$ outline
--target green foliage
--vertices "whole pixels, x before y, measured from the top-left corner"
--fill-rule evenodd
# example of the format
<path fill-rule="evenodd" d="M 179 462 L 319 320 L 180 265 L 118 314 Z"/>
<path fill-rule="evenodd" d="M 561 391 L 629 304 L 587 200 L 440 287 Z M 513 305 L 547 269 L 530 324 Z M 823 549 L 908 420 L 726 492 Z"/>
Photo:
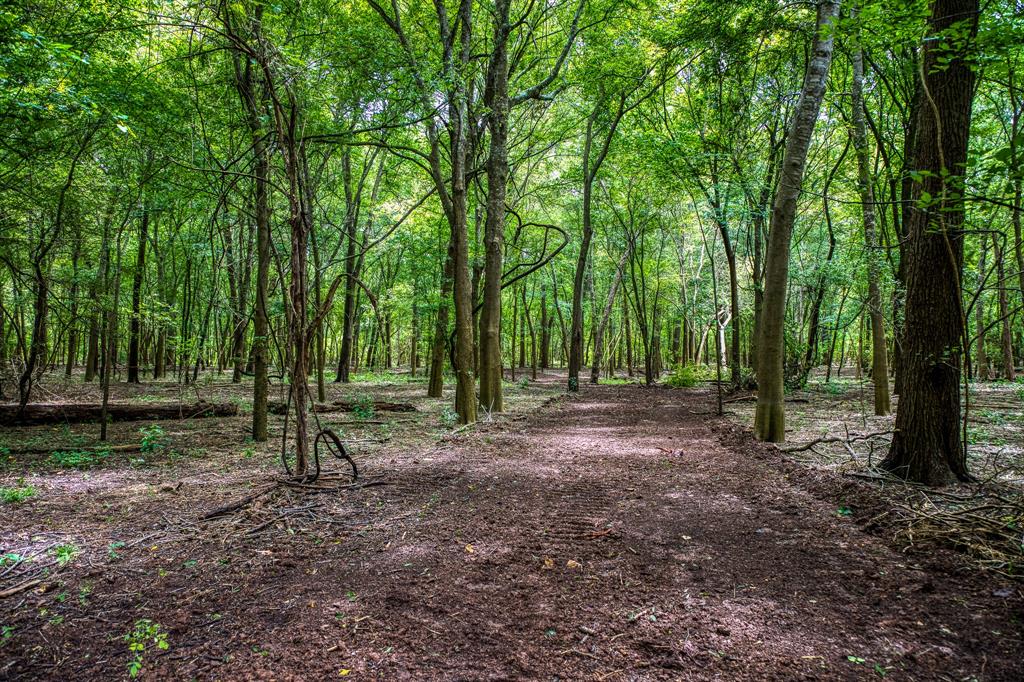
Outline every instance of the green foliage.
<path fill-rule="evenodd" d="M 22 502 L 32 497 L 36 494 L 36 488 L 30 485 L 25 485 L 23 477 L 17 481 L 17 486 L 7 487 L 0 487 L 0 502 L 8 504 L 14 504 Z"/>
<path fill-rule="evenodd" d="M 82 550 L 74 543 L 69 542 L 57 545 L 50 550 L 54 556 L 59 566 L 63 567 L 75 560 Z"/>
<path fill-rule="evenodd" d="M 142 437 L 140 447 L 141 452 L 145 454 L 151 454 L 165 448 L 168 442 L 168 439 L 163 428 L 157 424 L 152 426 L 139 428 L 139 432 Z"/>
<path fill-rule="evenodd" d="M 443 426 L 449 429 L 454 428 L 458 421 L 459 416 L 452 406 L 446 405 L 441 412 L 440 419 Z"/>
<path fill-rule="evenodd" d="M 149 619 L 140 619 L 135 622 L 133 630 L 127 633 L 123 639 L 128 644 L 129 656 L 128 670 L 130 678 L 135 678 L 141 672 L 146 651 L 154 647 L 159 650 L 169 650 L 168 638 L 161 625 Z"/>
<path fill-rule="evenodd" d="M 688 388 L 696 386 L 699 382 L 711 378 L 711 374 L 709 369 L 698 365 L 683 365 L 678 367 L 665 381 L 666 385 L 673 388 Z"/>
<path fill-rule="evenodd" d="M 108 448 L 104 448 L 96 450 L 78 450 L 58 451 L 52 452 L 48 459 L 50 464 L 59 468 L 66 468 L 82 470 L 93 468 L 100 465 L 110 456 L 111 452 Z"/>
<path fill-rule="evenodd" d="M 368 420 L 373 418 L 375 414 L 374 401 L 373 397 L 368 394 L 361 394 L 352 399 L 352 412 L 353 416 L 360 420 Z"/>

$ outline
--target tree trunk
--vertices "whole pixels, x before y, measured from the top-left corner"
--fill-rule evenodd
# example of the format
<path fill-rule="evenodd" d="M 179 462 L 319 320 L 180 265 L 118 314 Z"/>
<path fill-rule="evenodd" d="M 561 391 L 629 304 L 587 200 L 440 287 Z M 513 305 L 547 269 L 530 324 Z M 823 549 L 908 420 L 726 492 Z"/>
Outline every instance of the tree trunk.
<path fill-rule="evenodd" d="M 1010 285 L 1005 273 L 1005 248 L 1001 247 L 999 235 L 993 241 L 994 251 L 993 255 L 996 260 L 996 270 L 998 286 L 997 293 L 998 307 L 1001 329 L 1000 341 L 1002 360 L 1002 378 L 1010 383 L 1016 380 L 1014 362 L 1012 341 L 1011 318 L 1008 297 L 1008 290 Z"/>
<path fill-rule="evenodd" d="M 962 272 L 964 203 L 953 180 L 964 175 L 967 156 L 975 73 L 956 46 L 961 42 L 938 39 L 956 24 L 968 38 L 976 34 L 979 10 L 979 0 L 934 0 L 920 73 L 923 95 L 915 114 L 918 123 L 912 165 L 920 174 L 914 183 L 907 225 L 906 316 L 901 365 L 904 379 L 896 416 L 896 431 L 883 468 L 909 480 L 934 486 L 968 478 L 961 434 L 960 380 L 965 328 L 961 281 Z"/>
<path fill-rule="evenodd" d="M 140 359 L 141 305 L 141 291 L 145 268 L 146 242 L 148 238 L 149 212 L 147 205 L 143 204 L 142 213 L 138 237 L 138 249 L 132 285 L 131 320 L 130 319 L 127 379 L 128 383 L 140 383 L 139 363 Z"/>
<path fill-rule="evenodd" d="M 600 318 L 594 333 L 594 350 L 590 381 L 591 384 L 598 384 L 603 350 L 603 337 L 611 315 L 623 274 L 625 265 L 632 251 L 632 244 L 623 251 L 618 262 L 613 280 Z"/>
<path fill-rule="evenodd" d="M 483 298 L 479 321 L 479 353 L 480 404 L 487 412 L 503 412 L 501 342 L 501 281 L 503 262 L 506 194 L 508 175 L 508 154 L 507 145 L 509 108 L 507 43 L 511 28 L 509 22 L 510 0 L 496 0 L 493 12 L 494 31 L 483 102 L 489 111 L 487 122 L 490 133 L 489 153 L 486 163 L 487 187 L 484 243 L 485 251 Z"/>
<path fill-rule="evenodd" d="M 783 374 L 784 330 L 791 236 L 808 152 L 815 123 L 818 117 L 833 53 L 833 38 L 832 23 L 838 13 L 839 3 L 831 0 L 821 0 L 818 5 L 815 39 L 800 98 L 789 134 L 780 172 L 780 181 L 772 211 L 765 267 L 765 285 L 757 363 L 758 395 L 755 418 L 755 436 L 761 440 L 781 443 L 785 437 L 784 387 Z"/>
<path fill-rule="evenodd" d="M 977 279 L 979 289 L 975 305 L 976 342 L 976 381 L 988 381 L 990 377 L 989 372 L 989 364 L 985 342 L 986 333 L 985 316 L 985 296 L 984 289 L 986 277 L 987 243 L 987 234 L 982 234 Z"/>
<path fill-rule="evenodd" d="M 443 387 L 443 371 L 445 359 L 445 349 L 448 332 L 450 300 L 454 270 L 454 239 L 450 237 L 442 275 L 440 293 L 431 350 L 431 356 L 429 373 L 428 396 L 436 398 L 442 397 Z"/>
<path fill-rule="evenodd" d="M 866 132 L 863 90 L 864 75 L 862 51 L 858 45 L 854 49 L 852 55 L 853 70 L 852 113 L 854 145 L 858 164 L 858 186 L 860 193 L 864 226 L 866 258 L 868 275 L 868 298 L 867 303 L 870 316 L 872 339 L 872 379 L 874 391 L 874 409 L 877 416 L 889 415 L 890 408 L 887 349 L 885 329 L 885 317 L 883 313 L 878 260 L 881 256 L 876 229 L 873 187 L 869 159 L 869 151 Z"/>

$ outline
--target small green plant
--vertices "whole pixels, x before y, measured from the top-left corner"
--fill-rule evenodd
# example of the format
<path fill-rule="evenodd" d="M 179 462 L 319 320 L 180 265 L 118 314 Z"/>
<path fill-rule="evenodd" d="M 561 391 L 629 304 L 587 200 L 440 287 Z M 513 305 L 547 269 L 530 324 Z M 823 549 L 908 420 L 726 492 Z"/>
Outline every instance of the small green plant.
<path fill-rule="evenodd" d="M 14 504 L 22 502 L 32 497 L 36 494 L 36 490 L 33 486 L 24 484 L 24 478 L 19 478 L 15 487 L 0 487 L 0 502 L 8 504 Z"/>
<path fill-rule="evenodd" d="M 16 564 L 23 560 L 25 558 L 23 556 L 13 552 L 8 552 L 0 555 L 0 567 Z"/>
<path fill-rule="evenodd" d="M 445 427 L 449 429 L 454 428 L 458 421 L 458 413 L 450 406 L 445 406 L 440 416 L 440 420 Z"/>
<path fill-rule="evenodd" d="M 367 420 L 372 419 L 375 413 L 374 402 L 372 396 L 365 394 L 361 394 L 354 399 L 352 413 L 355 418 L 361 420 Z"/>
<path fill-rule="evenodd" d="M 244 459 L 252 459 L 255 455 L 256 449 L 251 446 L 243 448 L 241 454 Z"/>
<path fill-rule="evenodd" d="M 520 388 L 524 388 L 524 389 L 529 387 L 530 381 L 528 378 L 524 377 L 518 381 L 518 385 Z"/>
<path fill-rule="evenodd" d="M 62 567 L 72 562 L 81 552 L 80 548 L 75 544 L 70 542 L 57 545 L 50 551 L 55 557 L 58 565 Z"/>
<path fill-rule="evenodd" d="M 117 551 L 125 546 L 125 542 L 121 541 L 114 541 L 108 544 L 108 558 L 112 560 L 120 559 L 120 555 Z"/>
<path fill-rule="evenodd" d="M 151 454 L 163 449 L 167 444 L 167 437 L 163 428 L 157 424 L 152 426 L 139 428 L 139 432 L 142 437 L 140 447 L 141 452 L 145 454 Z"/>
<path fill-rule="evenodd" d="M 14 631 L 14 626 L 6 625 L 0 627 L 0 649 L 4 646 L 12 639 Z"/>
<path fill-rule="evenodd" d="M 107 448 L 96 450 L 78 450 L 54 451 L 49 457 L 49 463 L 59 468 L 66 468 L 82 470 L 92 468 L 101 464 L 112 452 Z"/>
<path fill-rule="evenodd" d="M 131 678 L 137 677 L 143 666 L 144 656 L 147 649 L 153 646 L 160 650 L 170 649 L 167 634 L 162 631 L 162 626 L 148 619 L 138 619 L 134 625 L 134 629 L 125 635 L 124 639 L 128 645 L 130 659 L 128 665 L 129 674 Z"/>

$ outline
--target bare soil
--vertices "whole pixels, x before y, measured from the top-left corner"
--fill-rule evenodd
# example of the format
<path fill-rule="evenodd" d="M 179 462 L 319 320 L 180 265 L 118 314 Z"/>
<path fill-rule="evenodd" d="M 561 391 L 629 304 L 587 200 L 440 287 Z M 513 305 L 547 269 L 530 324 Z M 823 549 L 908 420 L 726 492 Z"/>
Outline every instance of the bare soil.
<path fill-rule="evenodd" d="M 411 399 L 421 410 L 412 416 L 379 414 L 361 424 L 350 414 L 329 415 L 353 442 L 366 487 L 319 492 L 277 487 L 236 512 L 204 521 L 204 513 L 274 482 L 276 444 L 244 445 L 246 417 L 161 423 L 174 445 L 156 454 L 115 454 L 88 472 L 49 468 L 44 455 L 11 455 L 0 485 L 31 484 L 39 492 L 22 503 L 0 505 L 0 552 L 35 553 L 35 560 L 0 569 L 0 591 L 32 576 L 41 583 L 0 601 L 0 679 L 103 680 L 126 677 L 130 658 L 125 637 L 142 618 L 159 625 L 169 648 L 146 648 L 142 679 L 591 679 L 595 680 L 774 679 L 1019 680 L 1024 658 L 1024 596 L 1019 583 L 969 568 L 960 555 L 938 549 L 905 551 L 876 520 L 888 502 L 867 484 L 803 465 L 753 440 L 745 429 L 714 415 L 709 391 L 586 385 L 577 397 L 560 397 L 561 376 L 510 390 L 511 414 L 464 431 L 444 427 L 441 401 L 422 400 L 422 384 L 370 387 L 373 398 Z M 66 442 L 89 446 L 93 427 L 0 429 L 5 446 Z M 64 567 L 56 563 L 55 547 L 71 544 L 79 551 Z M 121 443 L 137 439 L 138 423 L 114 426 Z M 210 386 L 202 398 L 236 390 Z M 328 399 L 353 397 L 334 386 Z"/>

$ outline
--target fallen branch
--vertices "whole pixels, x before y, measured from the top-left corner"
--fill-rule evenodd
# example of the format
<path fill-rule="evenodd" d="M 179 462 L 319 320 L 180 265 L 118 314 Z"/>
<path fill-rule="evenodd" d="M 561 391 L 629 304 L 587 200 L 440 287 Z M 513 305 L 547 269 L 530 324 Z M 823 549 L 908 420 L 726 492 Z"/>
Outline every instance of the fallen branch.
<path fill-rule="evenodd" d="M 208 512 L 201 517 L 204 521 L 221 515 L 235 511 L 244 507 L 263 495 L 272 491 L 280 486 L 282 482 L 275 482 L 275 483 L 238 500 Z"/>
<path fill-rule="evenodd" d="M 724 404 L 749 401 L 756 401 L 757 397 L 756 395 L 747 395 L 728 399 L 722 401 Z M 786 398 L 784 402 L 791 403 L 808 403 L 811 401 L 806 398 Z"/>
<path fill-rule="evenodd" d="M 319 413 L 338 412 L 352 412 L 364 407 L 368 408 L 370 404 L 339 400 L 328 403 L 321 403 L 314 405 L 314 410 Z M 413 412 L 418 410 L 410 403 L 406 403 L 383 401 L 374 401 L 371 408 L 375 411 L 400 412 Z M 273 414 L 285 414 L 289 405 L 285 402 L 274 401 L 268 404 L 268 411 Z"/>
<path fill-rule="evenodd" d="M 116 404 L 107 406 L 107 420 L 112 421 L 162 420 L 233 416 L 238 415 L 238 405 L 232 403 L 214 404 L 200 401 L 194 404 Z M 19 418 L 18 405 L 14 404 L 0 405 L 0 424 L 17 424 L 21 425 L 95 422 L 102 418 L 103 408 L 102 404 L 66 403 L 38 403 L 27 405 Z"/>
<path fill-rule="evenodd" d="M 854 442 L 865 440 L 885 435 L 891 435 L 895 433 L 894 431 L 880 431 L 861 435 L 855 435 L 844 438 L 845 437 L 830 436 L 817 439 L 801 445 L 788 448 L 779 448 L 782 452 L 787 453 L 798 452 L 808 450 L 820 444 L 837 443 L 842 443 L 848 446 Z"/>
<path fill-rule="evenodd" d="M 0 599 L 12 596 L 35 586 L 41 583 L 42 579 L 32 579 L 6 589 L 0 592 Z"/>

